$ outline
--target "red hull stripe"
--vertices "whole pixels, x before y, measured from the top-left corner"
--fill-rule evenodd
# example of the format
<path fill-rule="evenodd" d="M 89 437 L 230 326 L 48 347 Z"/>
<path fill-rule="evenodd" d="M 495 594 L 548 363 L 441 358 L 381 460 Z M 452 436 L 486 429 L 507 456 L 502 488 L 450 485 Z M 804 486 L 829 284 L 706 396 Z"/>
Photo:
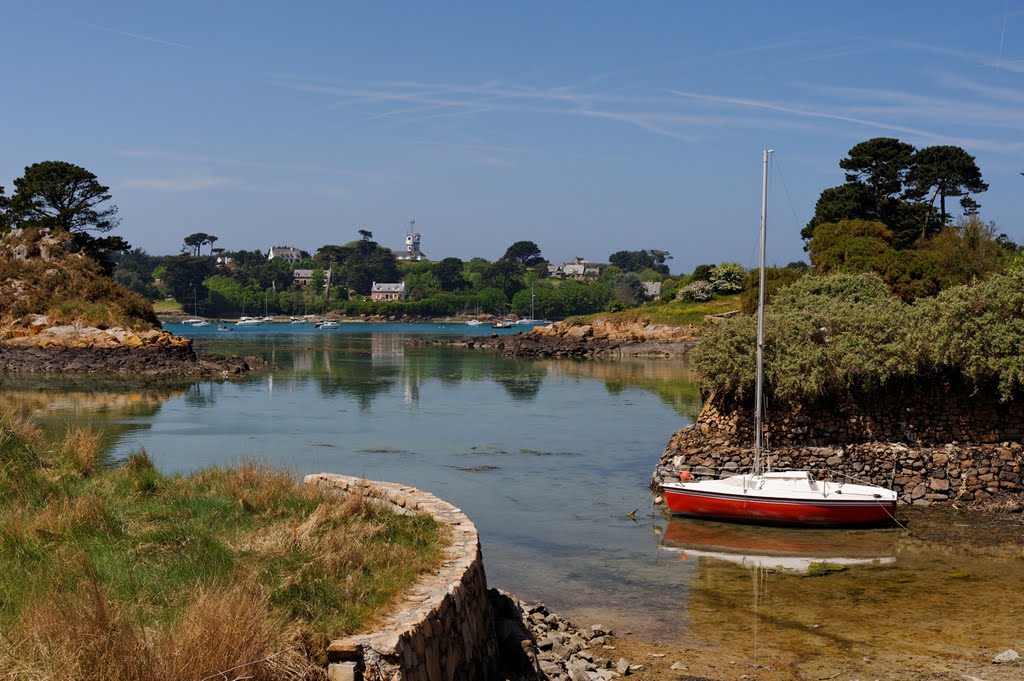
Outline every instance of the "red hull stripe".
<path fill-rule="evenodd" d="M 713 494 L 663 489 L 664 497 L 671 513 L 693 516 L 762 522 L 776 522 L 794 524 L 853 525 L 891 522 L 895 512 L 895 502 L 876 499 L 853 501 L 824 499 L 820 501 L 765 498 L 756 498 L 740 495 Z"/>

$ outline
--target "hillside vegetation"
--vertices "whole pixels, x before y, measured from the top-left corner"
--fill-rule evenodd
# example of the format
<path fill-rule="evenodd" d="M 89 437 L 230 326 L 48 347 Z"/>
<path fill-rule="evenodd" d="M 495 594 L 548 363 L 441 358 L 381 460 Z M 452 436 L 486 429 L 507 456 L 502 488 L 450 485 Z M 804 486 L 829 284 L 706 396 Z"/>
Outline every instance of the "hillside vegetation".
<path fill-rule="evenodd" d="M 121 327 L 142 331 L 161 327 L 149 301 L 118 284 L 105 273 L 99 262 L 79 252 L 69 252 L 72 242 L 70 234 L 34 228 L 7 231 L 0 239 L 0 326 L 10 334 L 26 333 L 34 326 L 76 325 L 103 329 Z"/>

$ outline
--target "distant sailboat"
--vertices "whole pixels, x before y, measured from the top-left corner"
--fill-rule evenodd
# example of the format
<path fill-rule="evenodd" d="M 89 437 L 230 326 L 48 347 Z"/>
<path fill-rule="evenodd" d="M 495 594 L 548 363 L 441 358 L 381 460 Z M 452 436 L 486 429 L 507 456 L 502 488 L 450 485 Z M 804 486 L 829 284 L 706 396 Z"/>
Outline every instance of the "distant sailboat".
<path fill-rule="evenodd" d="M 193 288 L 194 318 L 192 318 L 183 320 L 183 324 L 195 326 L 209 326 L 209 322 L 204 319 L 198 315 L 198 309 L 197 296 L 194 285 Z"/>
<path fill-rule="evenodd" d="M 534 282 L 531 282 L 531 313 L 529 318 L 516 320 L 516 325 L 527 326 L 540 326 L 550 323 L 546 320 L 535 318 L 535 301 Z"/>

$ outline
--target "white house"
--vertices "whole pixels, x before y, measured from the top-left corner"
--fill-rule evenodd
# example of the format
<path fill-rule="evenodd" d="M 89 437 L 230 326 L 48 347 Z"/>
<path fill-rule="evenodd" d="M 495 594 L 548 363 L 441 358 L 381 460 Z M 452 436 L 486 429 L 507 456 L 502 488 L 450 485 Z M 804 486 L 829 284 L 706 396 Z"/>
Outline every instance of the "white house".
<path fill-rule="evenodd" d="M 371 300 L 377 300 L 390 301 L 405 300 L 407 293 L 405 282 L 395 283 L 383 283 L 373 282 L 371 289 Z"/>
<path fill-rule="evenodd" d="M 662 282 L 646 281 L 641 283 L 644 287 L 646 297 L 651 298 L 657 298 L 661 295 L 662 289 Z"/>
<path fill-rule="evenodd" d="M 274 246 L 269 249 L 267 257 L 269 261 L 275 258 L 281 258 L 290 264 L 294 264 L 302 260 L 302 250 L 288 246 Z"/>
<path fill-rule="evenodd" d="M 600 276 L 601 268 L 605 266 L 600 263 L 596 263 L 580 257 L 576 257 L 571 261 L 557 265 L 549 264 L 548 269 L 549 275 L 554 278 L 564 279 L 569 278 L 579 280 L 586 278 L 596 278 Z"/>

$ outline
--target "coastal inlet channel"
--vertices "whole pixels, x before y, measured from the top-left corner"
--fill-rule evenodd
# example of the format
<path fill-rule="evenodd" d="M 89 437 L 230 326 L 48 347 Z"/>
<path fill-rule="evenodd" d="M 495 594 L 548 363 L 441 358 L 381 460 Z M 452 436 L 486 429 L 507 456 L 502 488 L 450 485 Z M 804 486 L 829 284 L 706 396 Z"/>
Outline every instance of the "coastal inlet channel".
<path fill-rule="evenodd" d="M 431 492 L 462 508 L 480 530 L 488 582 L 529 601 L 538 600 L 582 625 L 599 623 L 657 644 L 710 651 L 765 670 L 759 678 L 809 677 L 841 660 L 878 678 L 918 678 L 914 660 L 930 660 L 955 673 L 959 664 L 978 665 L 1006 648 L 1024 649 L 1019 613 L 1024 612 L 1024 548 L 1019 525 L 996 536 L 949 511 L 913 512 L 910 530 L 811 531 L 773 530 L 664 518 L 652 505 L 646 484 L 672 432 L 694 421 L 702 402 L 688 365 L 682 360 L 533 361 L 449 348 L 408 346 L 409 338 L 473 333 L 466 325 L 344 325 L 339 329 L 314 331 L 311 325 L 266 324 L 226 333 L 168 323 L 171 332 L 192 337 L 201 352 L 262 356 L 276 368 L 236 381 L 97 380 L 91 377 L 4 377 L 2 400 L 54 424 L 87 423 L 107 431 L 108 461 L 116 462 L 144 448 L 164 473 L 184 472 L 254 459 L 301 474 L 331 472 L 409 484 Z M 901 665 L 904 676 L 879 671 L 883 664 Z M 936 525 L 950 528 L 948 541 L 933 529 Z M 914 525 L 933 531 L 915 534 Z"/>

